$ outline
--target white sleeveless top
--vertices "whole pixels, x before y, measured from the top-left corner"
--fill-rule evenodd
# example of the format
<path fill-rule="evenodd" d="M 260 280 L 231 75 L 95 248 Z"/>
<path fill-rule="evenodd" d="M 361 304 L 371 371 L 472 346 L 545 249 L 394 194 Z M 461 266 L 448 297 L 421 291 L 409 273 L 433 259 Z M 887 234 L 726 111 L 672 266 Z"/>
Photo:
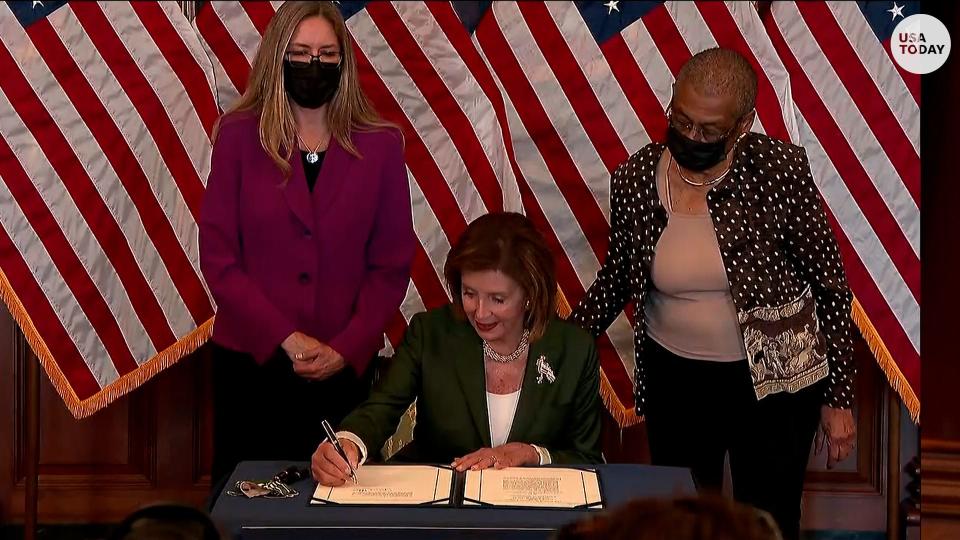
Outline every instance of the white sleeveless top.
<path fill-rule="evenodd" d="M 509 435 L 513 422 L 517 408 L 520 393 L 520 389 L 510 394 L 495 394 L 486 392 L 489 427 L 490 431 L 491 446 L 496 447 L 505 444 Z"/>

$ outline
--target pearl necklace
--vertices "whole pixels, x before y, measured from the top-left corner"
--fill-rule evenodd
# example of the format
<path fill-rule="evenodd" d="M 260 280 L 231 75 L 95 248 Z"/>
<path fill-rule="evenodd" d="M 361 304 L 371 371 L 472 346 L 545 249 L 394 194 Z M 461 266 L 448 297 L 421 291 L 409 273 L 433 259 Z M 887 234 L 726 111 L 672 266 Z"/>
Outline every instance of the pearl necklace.
<path fill-rule="evenodd" d="M 484 354 L 492 360 L 499 363 L 506 363 L 511 362 L 517 359 L 525 353 L 529 347 L 529 330 L 524 330 L 517 348 L 514 352 L 508 355 L 502 355 L 494 350 L 487 341 L 483 340 L 483 348 Z"/>

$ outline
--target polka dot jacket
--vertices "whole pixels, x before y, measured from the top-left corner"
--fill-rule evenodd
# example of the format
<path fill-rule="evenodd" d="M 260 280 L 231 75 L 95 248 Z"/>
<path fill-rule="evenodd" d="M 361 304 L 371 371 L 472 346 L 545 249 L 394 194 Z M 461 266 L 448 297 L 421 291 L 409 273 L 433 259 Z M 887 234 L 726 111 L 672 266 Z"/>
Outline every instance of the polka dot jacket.
<path fill-rule="evenodd" d="M 825 403 L 836 408 L 852 407 L 854 371 L 850 322 L 851 297 L 835 238 L 827 220 L 803 148 L 751 132 L 741 139 L 729 176 L 708 193 L 707 201 L 738 316 L 757 399 L 779 392 L 795 392 L 827 377 Z M 649 144 L 618 166 L 611 178 L 611 226 L 608 253 L 594 283 L 570 316 L 595 336 L 602 334 L 629 301 L 641 310 L 652 283 L 650 273 L 655 247 L 669 219 L 656 191 L 655 169 L 665 147 L 661 144 Z M 643 349 L 645 330 L 642 316 L 635 317 L 635 383 L 637 414 L 644 415 L 646 391 Z"/>

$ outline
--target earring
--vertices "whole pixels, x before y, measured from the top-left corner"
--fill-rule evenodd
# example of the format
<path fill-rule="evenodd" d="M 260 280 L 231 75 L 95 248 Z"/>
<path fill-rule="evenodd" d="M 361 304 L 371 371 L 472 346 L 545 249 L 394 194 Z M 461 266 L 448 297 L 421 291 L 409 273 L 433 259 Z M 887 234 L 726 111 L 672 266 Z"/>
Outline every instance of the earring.
<path fill-rule="evenodd" d="M 530 309 L 530 302 L 528 299 L 525 303 L 525 309 Z"/>

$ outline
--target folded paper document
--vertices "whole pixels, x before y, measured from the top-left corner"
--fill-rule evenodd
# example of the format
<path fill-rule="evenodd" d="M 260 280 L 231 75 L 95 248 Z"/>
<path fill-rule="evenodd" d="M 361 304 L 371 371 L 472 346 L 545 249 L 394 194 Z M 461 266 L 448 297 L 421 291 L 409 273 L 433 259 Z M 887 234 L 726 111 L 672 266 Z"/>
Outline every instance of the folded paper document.
<path fill-rule="evenodd" d="M 540 467 L 536 468 L 524 468 L 490 469 L 478 471 L 466 471 L 463 494 L 463 506 L 487 506 L 539 508 L 592 509 L 603 509 L 603 501 L 598 474 L 594 471 L 569 468 Z"/>
<path fill-rule="evenodd" d="M 310 504 L 321 505 L 451 505 L 454 482 L 454 472 L 450 467 L 418 465 L 368 465 L 357 470 L 357 483 L 349 482 L 340 487 L 317 486 Z"/>
<path fill-rule="evenodd" d="M 492 469 L 459 473 L 446 466 L 412 465 L 367 465 L 357 470 L 358 484 L 348 482 L 342 487 L 317 486 L 310 505 L 389 505 L 473 507 L 491 506 L 525 508 L 600 509 L 605 507 L 598 473 L 592 469 L 553 467 L 523 467 L 498 470 Z"/>

